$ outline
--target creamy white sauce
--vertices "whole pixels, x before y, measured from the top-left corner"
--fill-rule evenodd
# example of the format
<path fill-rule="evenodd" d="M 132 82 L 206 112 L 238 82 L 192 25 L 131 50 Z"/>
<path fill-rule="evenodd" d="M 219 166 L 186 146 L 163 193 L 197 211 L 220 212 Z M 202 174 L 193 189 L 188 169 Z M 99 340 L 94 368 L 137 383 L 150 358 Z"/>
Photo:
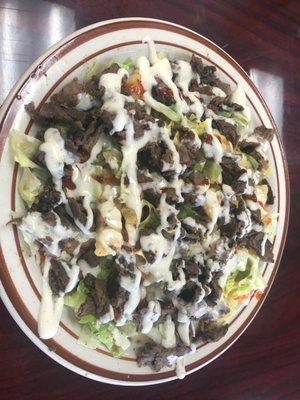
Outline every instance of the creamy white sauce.
<path fill-rule="evenodd" d="M 140 302 L 141 296 L 140 284 L 142 275 L 140 271 L 135 267 L 134 272 L 135 275 L 134 279 L 126 276 L 122 276 L 121 280 L 120 285 L 129 292 L 129 299 L 125 302 L 122 316 L 117 323 L 118 326 L 124 325 L 126 321 L 132 319 L 132 314 Z"/>
<path fill-rule="evenodd" d="M 160 304 L 158 301 L 149 301 L 148 306 L 148 308 L 142 319 L 142 327 L 141 332 L 145 334 L 149 333 L 153 327 L 153 323 L 157 321 L 159 318 L 161 313 L 161 309 Z"/>
<path fill-rule="evenodd" d="M 76 105 L 76 109 L 83 111 L 86 111 L 90 109 L 94 106 L 94 102 L 92 96 L 89 94 L 85 92 L 81 92 L 83 93 L 79 93 L 77 96 L 78 101 Z"/>
<path fill-rule="evenodd" d="M 266 243 L 268 238 L 267 234 L 265 234 L 262 241 L 261 246 L 261 256 L 264 257 L 265 255 L 265 251 Z"/>
<path fill-rule="evenodd" d="M 128 123 L 128 115 L 127 111 L 124 107 L 125 101 L 130 101 L 129 97 L 121 94 L 121 86 L 123 77 L 128 76 L 128 72 L 121 67 L 117 73 L 109 73 L 103 74 L 100 78 L 99 83 L 99 87 L 102 86 L 106 89 L 103 98 L 103 102 L 102 109 L 111 113 L 115 115 L 113 122 L 113 128 L 111 134 L 122 131 Z"/>
<path fill-rule="evenodd" d="M 185 345 L 189 346 L 190 344 L 190 339 L 189 332 L 190 326 L 190 322 L 189 320 L 186 322 L 182 323 L 178 323 L 177 330 L 178 333 L 180 338 Z"/>
<path fill-rule="evenodd" d="M 44 271 L 42 281 L 42 297 L 40 305 L 38 320 L 38 331 L 40 338 L 45 339 L 49 339 L 53 337 L 56 333 L 58 329 L 62 313 L 64 302 L 63 296 L 54 296 L 48 282 L 48 278 L 50 267 L 50 261 L 46 259 L 44 267 Z"/>
<path fill-rule="evenodd" d="M 78 233 L 71 229 L 69 229 L 63 226 L 57 214 L 53 213 L 56 218 L 56 223 L 54 227 L 50 225 L 42 219 L 41 213 L 37 212 L 31 212 L 22 218 L 22 223 L 19 225 L 19 229 L 23 232 L 30 234 L 34 240 L 41 242 L 51 255 L 59 256 L 61 252 L 59 245 L 59 241 L 66 239 L 72 238 L 76 238 L 78 235 Z M 47 243 L 48 238 L 50 237 L 51 243 Z"/>
<path fill-rule="evenodd" d="M 160 111 L 160 103 L 155 100 L 152 96 L 151 92 L 153 87 L 157 85 L 157 81 L 156 78 L 158 78 L 167 86 L 171 89 L 175 100 L 175 108 L 178 113 L 181 114 L 188 112 L 188 107 L 186 102 L 180 97 L 178 89 L 174 82 L 172 80 L 173 72 L 169 60 L 165 58 L 158 60 L 151 66 L 149 60 L 144 56 L 142 56 L 137 59 L 136 64 L 139 70 L 140 75 L 142 84 L 145 90 L 143 97 L 144 101 L 156 110 Z"/>
<path fill-rule="evenodd" d="M 212 136 L 212 142 L 210 143 L 203 142 L 202 147 L 204 151 L 206 158 L 210 158 L 214 159 L 217 163 L 220 163 L 222 161 L 223 153 L 223 149 L 221 144 L 219 140 L 213 135 Z"/>
<path fill-rule="evenodd" d="M 216 192 L 211 189 L 208 189 L 206 193 L 206 199 L 203 207 L 206 213 L 210 218 L 210 222 L 207 224 L 208 232 L 208 233 L 212 232 L 213 229 L 217 221 L 221 211 L 220 202 L 216 193 Z"/>
<path fill-rule="evenodd" d="M 168 315 L 163 325 L 163 334 L 162 341 L 161 343 L 163 347 L 168 348 L 172 348 L 176 346 L 175 323 L 172 321 L 171 315 Z"/>
<path fill-rule="evenodd" d="M 47 168 L 55 179 L 59 180 L 63 177 L 64 171 L 64 164 L 72 164 L 75 160 L 74 156 L 65 149 L 65 145 L 64 140 L 61 135 L 58 129 L 54 128 L 48 128 L 44 134 L 44 142 L 40 146 L 40 150 L 45 153 L 45 163 Z"/>
<path fill-rule="evenodd" d="M 184 379 L 186 375 L 185 362 L 185 357 L 178 357 L 176 361 L 176 369 L 175 367 L 176 374 L 179 379 Z"/>
<path fill-rule="evenodd" d="M 183 95 L 189 98 L 192 103 L 189 107 L 190 107 L 190 111 L 194 113 L 196 117 L 197 121 L 200 121 L 204 111 L 203 106 L 198 97 L 196 92 L 189 92 L 189 85 L 192 79 L 196 77 L 192 70 L 190 63 L 186 61 L 180 60 L 174 64 L 174 71 L 177 75 L 175 82 L 182 91 Z"/>

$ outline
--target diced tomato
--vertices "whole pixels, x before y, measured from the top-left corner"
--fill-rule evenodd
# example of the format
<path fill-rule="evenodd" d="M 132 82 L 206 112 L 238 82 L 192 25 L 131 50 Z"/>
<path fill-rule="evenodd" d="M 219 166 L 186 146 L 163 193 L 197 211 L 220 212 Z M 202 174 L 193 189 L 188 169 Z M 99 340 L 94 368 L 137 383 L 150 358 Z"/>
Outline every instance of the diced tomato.
<path fill-rule="evenodd" d="M 237 301 L 239 302 L 239 303 L 243 301 L 248 299 L 250 295 L 250 293 L 248 293 L 243 295 L 237 296 L 233 299 Z"/>
<path fill-rule="evenodd" d="M 127 89 L 134 99 L 141 99 L 143 95 L 145 92 L 145 90 L 140 80 L 138 80 L 136 81 L 131 83 L 127 83 L 126 86 Z"/>
<path fill-rule="evenodd" d="M 142 279 L 145 280 L 149 279 L 150 275 L 143 272 L 142 273 Z"/>
<path fill-rule="evenodd" d="M 267 226 L 272 223 L 272 218 L 270 216 L 266 216 L 263 221 L 265 226 Z"/>
<path fill-rule="evenodd" d="M 258 300 L 260 300 L 263 294 L 262 292 L 256 291 L 255 294 L 255 298 Z"/>

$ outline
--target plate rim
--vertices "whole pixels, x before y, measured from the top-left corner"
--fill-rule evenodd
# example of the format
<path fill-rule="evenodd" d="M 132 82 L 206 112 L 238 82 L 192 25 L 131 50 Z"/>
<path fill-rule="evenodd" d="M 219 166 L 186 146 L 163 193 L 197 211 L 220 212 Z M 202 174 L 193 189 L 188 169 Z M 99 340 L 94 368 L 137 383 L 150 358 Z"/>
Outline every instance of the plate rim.
<path fill-rule="evenodd" d="M 278 256 L 272 271 L 273 275 L 261 301 L 256 305 L 258 306 L 249 317 L 249 320 L 234 339 L 230 340 L 229 344 L 221 351 L 206 362 L 188 372 L 191 373 L 203 367 L 214 360 L 233 344 L 247 328 L 256 316 L 269 292 L 279 268 L 286 240 L 289 220 L 290 202 L 290 184 L 286 156 L 279 132 L 271 113 L 259 91 L 248 75 L 236 60 L 232 58 L 229 54 L 212 41 L 204 36 L 192 30 L 178 24 L 173 23 L 166 20 L 138 17 L 127 17 L 108 20 L 89 25 L 72 33 L 52 46 L 39 56 L 26 70 L 21 76 L 11 90 L 1 106 L 0 113 L 0 131 L 2 131 L 2 124 L 5 119 L 6 112 L 10 109 L 11 103 L 20 89 L 42 62 L 48 59 L 51 54 L 59 49 L 73 39 L 80 36 L 86 32 L 101 26 L 125 21 L 154 22 L 160 23 L 177 27 L 181 30 L 188 31 L 210 43 L 213 49 L 218 48 L 223 59 L 224 54 L 230 59 L 232 64 L 238 67 L 238 73 L 243 72 L 241 75 L 249 84 L 255 93 L 262 105 L 274 127 L 283 163 L 284 171 L 286 194 L 286 215 Z M 91 373 L 80 368 L 56 354 L 50 351 L 47 345 L 40 340 L 30 329 L 14 307 L 7 294 L 1 282 L 0 295 L 4 304 L 16 322 L 29 339 L 46 354 L 61 365 L 84 376 L 103 382 L 127 386 L 136 386 L 158 384 L 176 379 L 176 376 L 148 381 L 124 381 L 112 379 Z M 3 147 L 7 138 L 0 134 L 0 147 Z"/>

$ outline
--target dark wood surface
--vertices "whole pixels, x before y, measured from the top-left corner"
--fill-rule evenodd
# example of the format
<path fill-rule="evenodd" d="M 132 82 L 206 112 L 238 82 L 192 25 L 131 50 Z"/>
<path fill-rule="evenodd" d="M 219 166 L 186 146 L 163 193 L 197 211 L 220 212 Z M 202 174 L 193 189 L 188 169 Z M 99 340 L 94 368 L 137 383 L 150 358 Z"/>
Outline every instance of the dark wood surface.
<path fill-rule="evenodd" d="M 255 400 L 300 399 L 300 265 L 299 260 L 300 238 L 300 60 L 300 1 L 250 0 L 245 1 L 139 0 L 65 0 L 49 1 L 27 0 L 0 0 L 0 103 L 4 99 L 19 76 L 33 60 L 51 45 L 75 30 L 97 21 L 124 16 L 143 16 L 165 19 L 184 25 L 204 35 L 222 47 L 246 69 L 261 91 L 273 114 L 283 140 L 288 160 L 291 184 L 291 216 L 287 242 L 279 272 L 269 295 L 258 316 L 241 338 L 221 357 L 205 368 L 181 381 L 144 388 L 129 388 L 115 387 L 95 382 L 76 375 L 55 363 L 34 346 L 19 329 L 1 303 L 0 308 L 0 400 L 36 400 L 141 399 L 147 399 Z"/>

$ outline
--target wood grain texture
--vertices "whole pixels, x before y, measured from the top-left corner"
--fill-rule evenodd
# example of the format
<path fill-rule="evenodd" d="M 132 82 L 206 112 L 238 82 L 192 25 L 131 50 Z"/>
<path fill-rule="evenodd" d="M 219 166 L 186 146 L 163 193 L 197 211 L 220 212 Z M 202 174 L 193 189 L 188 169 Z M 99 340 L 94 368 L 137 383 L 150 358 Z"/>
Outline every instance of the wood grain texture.
<path fill-rule="evenodd" d="M 300 192 L 300 1 L 246 0 L 242 1 L 224 0 L 197 1 L 187 0 L 63 0 L 56 1 L 20 0 L 0 0 L 0 101 L 2 101 L 19 76 L 33 60 L 51 45 L 76 29 L 101 20 L 125 16 L 141 16 L 165 19 L 184 25 L 204 35 L 222 47 L 246 69 L 259 88 L 271 110 L 282 136 L 288 159 L 291 184 L 291 217 L 286 247 L 279 271 L 267 300 L 255 320 L 241 338 L 222 356 L 204 369 L 188 377 L 183 381 L 145 388 L 121 388 L 93 382 L 68 371 L 51 360 L 33 345 L 19 329 L 1 303 L 0 308 L 0 357 L 1 363 L 0 386 L 0 400 L 62 400 L 66 399 L 85 400 L 101 398 L 106 400 L 139 399 L 148 400 L 152 399 L 251 400 L 300 400 L 300 272 L 299 268 Z"/>

